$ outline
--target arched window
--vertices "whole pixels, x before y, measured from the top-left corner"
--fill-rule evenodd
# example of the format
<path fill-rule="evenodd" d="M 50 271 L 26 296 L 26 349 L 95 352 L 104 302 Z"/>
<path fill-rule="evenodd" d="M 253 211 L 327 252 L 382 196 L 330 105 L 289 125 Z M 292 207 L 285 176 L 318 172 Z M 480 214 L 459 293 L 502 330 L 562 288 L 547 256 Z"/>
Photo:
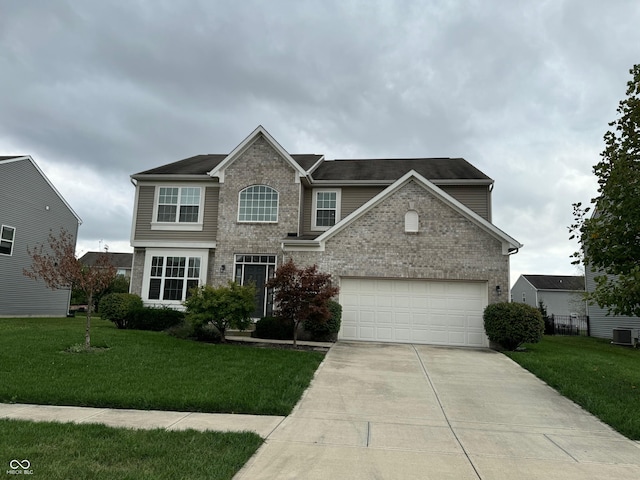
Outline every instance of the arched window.
<path fill-rule="evenodd" d="M 278 218 L 278 205 L 279 195 L 277 191 L 270 187 L 265 185 L 256 185 L 245 188 L 239 193 L 239 201 L 238 222 L 277 222 Z"/>
<path fill-rule="evenodd" d="M 419 218 L 418 213 L 414 210 L 409 210 L 405 215 L 405 233 L 417 233 L 419 230 Z"/>

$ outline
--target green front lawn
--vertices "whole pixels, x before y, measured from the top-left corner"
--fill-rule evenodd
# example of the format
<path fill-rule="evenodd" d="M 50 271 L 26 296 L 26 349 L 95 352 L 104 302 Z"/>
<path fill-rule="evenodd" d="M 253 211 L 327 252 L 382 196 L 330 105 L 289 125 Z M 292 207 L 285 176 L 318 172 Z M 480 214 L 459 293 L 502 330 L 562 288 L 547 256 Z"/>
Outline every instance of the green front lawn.
<path fill-rule="evenodd" d="M 526 345 L 526 352 L 505 352 L 508 356 L 551 386 L 629 438 L 640 441 L 640 350 L 631 348 L 611 345 L 608 340 L 584 337 L 545 336 L 539 344 Z"/>
<path fill-rule="evenodd" d="M 248 346 L 206 344 L 173 338 L 163 333 L 116 329 L 112 323 L 95 319 L 92 328 L 92 345 L 110 348 L 92 353 L 70 353 L 66 351 L 70 346 L 83 342 L 84 317 L 48 319 L 0 319 L 0 402 L 28 403 L 122 408 L 280 415 L 288 415 L 309 384 L 324 355 L 318 352 L 255 348 Z"/>
<path fill-rule="evenodd" d="M 26 475 L 48 480 L 81 479 L 147 479 L 151 480 L 168 479 L 231 479 L 253 454 L 262 443 L 260 437 L 252 433 L 231 433 L 209 432 L 117 429 L 100 425 L 85 425 L 49 423 L 38 423 L 10 420 L 0 420 L 0 474 L 5 478 L 22 478 Z M 14 460 L 19 461 L 26 471 L 21 468 Z"/>

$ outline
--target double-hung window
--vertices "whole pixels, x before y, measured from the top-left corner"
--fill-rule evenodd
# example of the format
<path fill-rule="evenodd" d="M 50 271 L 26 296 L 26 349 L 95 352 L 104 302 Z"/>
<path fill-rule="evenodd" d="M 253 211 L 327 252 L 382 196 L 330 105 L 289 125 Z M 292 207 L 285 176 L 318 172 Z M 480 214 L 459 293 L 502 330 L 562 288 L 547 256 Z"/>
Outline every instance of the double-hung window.
<path fill-rule="evenodd" d="M 312 230 L 327 230 L 334 225 L 340 220 L 340 190 L 313 190 L 313 207 Z"/>
<path fill-rule="evenodd" d="M 0 255 L 12 255 L 15 238 L 15 228 L 10 226 L 2 225 L 0 228 Z"/>
<path fill-rule="evenodd" d="M 148 300 L 159 300 L 184 301 L 189 295 L 189 291 L 193 288 L 199 286 L 201 263 L 201 257 L 165 256 L 153 256 L 151 259 L 151 265 L 148 296 Z"/>
<path fill-rule="evenodd" d="M 239 199 L 238 222 L 255 222 L 274 223 L 278 221 L 278 208 L 279 196 L 277 190 L 265 185 L 256 185 L 245 188 L 239 193 Z"/>
<path fill-rule="evenodd" d="M 155 219 L 156 224 L 194 225 L 201 222 L 201 187 L 158 187 L 157 203 L 157 207 Z"/>

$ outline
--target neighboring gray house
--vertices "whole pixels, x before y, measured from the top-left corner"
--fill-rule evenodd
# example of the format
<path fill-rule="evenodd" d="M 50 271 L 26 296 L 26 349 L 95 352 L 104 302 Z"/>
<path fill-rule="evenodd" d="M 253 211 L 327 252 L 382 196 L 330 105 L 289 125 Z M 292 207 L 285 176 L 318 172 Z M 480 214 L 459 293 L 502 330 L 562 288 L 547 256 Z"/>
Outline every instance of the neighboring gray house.
<path fill-rule="evenodd" d="M 511 289 L 512 302 L 525 303 L 534 307 L 538 308 L 540 302 L 544 302 L 548 315 L 558 315 L 567 316 L 573 314 L 581 316 L 586 315 L 586 304 L 583 297 L 585 292 L 585 281 L 583 276 L 545 275 L 521 275 Z"/>
<path fill-rule="evenodd" d="M 329 160 L 317 154 L 291 155 L 260 125 L 229 154 L 200 155 L 132 175 L 136 189 L 131 241 L 134 251 L 131 291 L 141 295 L 145 303 L 180 307 L 191 287 L 204 284 L 220 284 L 231 280 L 258 285 L 255 318 L 272 313 L 272 294 L 263 286 L 278 266 L 290 258 L 299 266 L 318 264 L 320 271 L 330 273 L 340 288 L 339 302 L 344 306 L 340 339 L 470 346 L 488 346 L 481 315 L 487 304 L 508 299 L 509 256 L 523 246 L 491 223 L 491 194 L 493 180 L 461 158 Z"/>
<path fill-rule="evenodd" d="M 8 317 L 23 316 L 67 316 L 71 291 L 67 290 L 49 290 L 42 281 L 35 281 L 23 275 L 23 269 L 31 266 L 31 259 L 27 253 L 27 247 L 32 248 L 39 244 L 47 244 L 49 233 L 58 234 L 62 227 L 75 237 L 81 220 L 40 169 L 31 156 L 1 156 L 0 162 L 0 316 Z"/>
<path fill-rule="evenodd" d="M 79 259 L 84 265 L 93 266 L 100 256 L 107 255 L 111 264 L 116 268 L 116 274 L 121 275 L 130 280 L 133 257 L 133 253 L 107 252 L 87 252 Z"/>
<path fill-rule="evenodd" d="M 589 317 L 590 327 L 590 332 L 591 336 L 611 339 L 613 336 L 613 328 L 629 328 L 640 329 L 640 317 L 636 317 L 617 315 L 607 315 L 607 310 L 597 305 L 588 304 L 587 309 Z M 593 277 L 603 274 L 600 272 L 593 272 L 589 267 L 585 268 L 586 288 L 588 292 L 594 292 L 596 283 Z"/>

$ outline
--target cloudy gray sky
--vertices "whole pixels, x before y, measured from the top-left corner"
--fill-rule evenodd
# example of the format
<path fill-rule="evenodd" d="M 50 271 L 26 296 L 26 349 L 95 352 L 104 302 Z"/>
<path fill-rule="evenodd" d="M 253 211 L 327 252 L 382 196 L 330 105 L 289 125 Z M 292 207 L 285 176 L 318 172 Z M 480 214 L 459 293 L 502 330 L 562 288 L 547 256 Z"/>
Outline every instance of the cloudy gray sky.
<path fill-rule="evenodd" d="M 83 220 L 78 241 L 79 254 L 109 245 L 111 251 L 131 251 L 129 244 L 134 189 L 128 178 L 133 173 L 201 153 L 228 153 L 258 125 L 263 125 L 289 153 L 324 153 L 328 158 L 462 156 L 494 179 L 493 222 L 526 246 L 511 258 L 511 283 L 522 273 L 576 274 L 569 257 L 576 247 L 568 238 L 572 202 L 590 200 L 597 191 L 592 169 L 604 147 L 602 138 L 625 92 L 629 69 L 640 60 L 640 2 L 629 0 L 438 0 L 206 1 L 0 0 L 0 154 L 30 154 Z"/>

